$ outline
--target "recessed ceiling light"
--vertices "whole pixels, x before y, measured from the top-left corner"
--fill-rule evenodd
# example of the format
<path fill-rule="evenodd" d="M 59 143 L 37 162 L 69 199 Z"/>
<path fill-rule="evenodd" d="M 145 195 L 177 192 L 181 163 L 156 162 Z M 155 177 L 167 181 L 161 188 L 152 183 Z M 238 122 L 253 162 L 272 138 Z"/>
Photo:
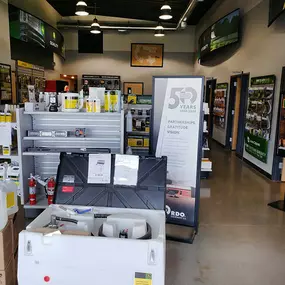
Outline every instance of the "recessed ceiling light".
<path fill-rule="evenodd" d="M 65 74 L 62 76 L 67 77 L 67 75 Z"/>
<path fill-rule="evenodd" d="M 73 79 L 76 77 L 72 76 L 70 77 Z"/>

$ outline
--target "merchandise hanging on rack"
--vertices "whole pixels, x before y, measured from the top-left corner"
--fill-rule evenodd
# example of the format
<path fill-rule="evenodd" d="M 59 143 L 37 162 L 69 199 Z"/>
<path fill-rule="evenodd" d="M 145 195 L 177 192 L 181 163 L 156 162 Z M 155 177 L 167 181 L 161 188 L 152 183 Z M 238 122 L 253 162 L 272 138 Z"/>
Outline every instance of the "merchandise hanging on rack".
<path fill-rule="evenodd" d="M 228 87 L 228 83 L 218 83 L 216 86 L 215 94 L 213 111 L 214 121 L 215 126 L 224 129 L 225 127 L 225 123 L 226 109 L 227 101 Z"/>
<path fill-rule="evenodd" d="M 33 87 L 35 91 L 35 97 L 36 101 L 39 101 L 39 93 L 45 91 L 45 79 L 44 68 L 42 67 L 31 64 L 19 60 L 17 61 L 16 62 L 16 70 L 17 82 L 18 82 L 17 86 L 18 102 L 20 103 L 31 102 L 30 98 L 29 89 L 33 88 L 28 86 L 33 86 Z"/>
<path fill-rule="evenodd" d="M 1 104 L 10 102 L 11 104 L 12 100 L 12 92 L 11 73 L 11 66 L 9 65 L 0 63 L 0 92 L 1 98 L 0 96 Z"/>
<path fill-rule="evenodd" d="M 182 239 L 175 237 L 169 237 L 174 240 L 193 241 L 195 235 L 198 230 L 198 218 L 200 194 L 200 180 L 202 153 L 203 125 L 203 89 L 204 81 L 203 77 L 154 77 L 153 118 L 151 149 L 157 157 L 164 156 L 168 156 L 168 172 L 167 176 L 168 188 L 166 196 L 166 204 L 167 222 L 177 225 L 187 226 L 192 228 L 190 235 L 187 239 Z"/>
<path fill-rule="evenodd" d="M 246 115 L 245 138 L 245 151 L 262 162 L 267 163 L 268 149 L 268 143 L 270 139 L 271 131 L 272 114 L 273 106 L 273 102 L 275 87 L 275 83 L 276 79 L 275 75 L 270 75 L 268 76 L 256 77 L 251 79 L 251 88 L 249 88 L 248 103 L 247 111 Z"/>

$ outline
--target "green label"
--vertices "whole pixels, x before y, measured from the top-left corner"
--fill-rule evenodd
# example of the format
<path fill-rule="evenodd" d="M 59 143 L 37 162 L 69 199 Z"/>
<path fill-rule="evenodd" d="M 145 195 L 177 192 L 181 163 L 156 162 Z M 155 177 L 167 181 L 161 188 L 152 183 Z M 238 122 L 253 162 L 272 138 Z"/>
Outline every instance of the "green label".
<path fill-rule="evenodd" d="M 228 89 L 228 83 L 219 83 L 216 85 L 216 89 Z"/>
<path fill-rule="evenodd" d="M 251 155 L 261 161 L 265 163 L 267 163 L 268 147 L 268 141 L 265 139 L 254 135 L 249 133 L 247 130 L 245 133 L 245 150 Z"/>
<path fill-rule="evenodd" d="M 275 84 L 275 79 L 276 79 L 275 75 L 267 75 L 269 76 L 264 76 L 251 78 L 251 84 L 252 86 L 267 85 L 271 85 Z"/>

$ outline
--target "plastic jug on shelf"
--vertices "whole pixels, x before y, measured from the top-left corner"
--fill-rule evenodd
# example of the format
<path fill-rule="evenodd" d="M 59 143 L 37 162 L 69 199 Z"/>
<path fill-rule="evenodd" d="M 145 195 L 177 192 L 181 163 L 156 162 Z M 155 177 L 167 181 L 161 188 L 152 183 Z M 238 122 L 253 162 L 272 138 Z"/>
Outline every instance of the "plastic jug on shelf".
<path fill-rule="evenodd" d="M 6 181 L 0 181 L 0 232 L 6 225 L 8 220 L 8 216 L 14 214 L 18 211 L 17 194 L 17 187 L 15 183 L 9 180 L 4 180 Z"/>

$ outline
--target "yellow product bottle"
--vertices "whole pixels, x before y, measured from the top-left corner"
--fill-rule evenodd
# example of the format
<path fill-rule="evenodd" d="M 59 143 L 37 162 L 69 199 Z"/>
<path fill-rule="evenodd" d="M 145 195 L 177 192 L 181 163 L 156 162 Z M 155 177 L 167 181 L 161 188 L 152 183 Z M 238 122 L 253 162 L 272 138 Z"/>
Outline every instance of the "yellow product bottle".
<path fill-rule="evenodd" d="M 110 98 L 110 112 L 119 112 L 119 96 L 120 98 L 118 91 L 111 91 Z"/>
<path fill-rule="evenodd" d="M 110 110 L 110 93 L 109 91 L 105 91 L 105 97 L 104 108 L 105 112 L 109 112 Z"/>
<path fill-rule="evenodd" d="M 6 113 L 5 118 L 5 122 L 9 123 L 12 122 L 12 114 L 10 113 Z"/>
<path fill-rule="evenodd" d="M 0 113 L 0 122 L 2 123 L 6 121 L 5 117 L 5 113 Z"/>

